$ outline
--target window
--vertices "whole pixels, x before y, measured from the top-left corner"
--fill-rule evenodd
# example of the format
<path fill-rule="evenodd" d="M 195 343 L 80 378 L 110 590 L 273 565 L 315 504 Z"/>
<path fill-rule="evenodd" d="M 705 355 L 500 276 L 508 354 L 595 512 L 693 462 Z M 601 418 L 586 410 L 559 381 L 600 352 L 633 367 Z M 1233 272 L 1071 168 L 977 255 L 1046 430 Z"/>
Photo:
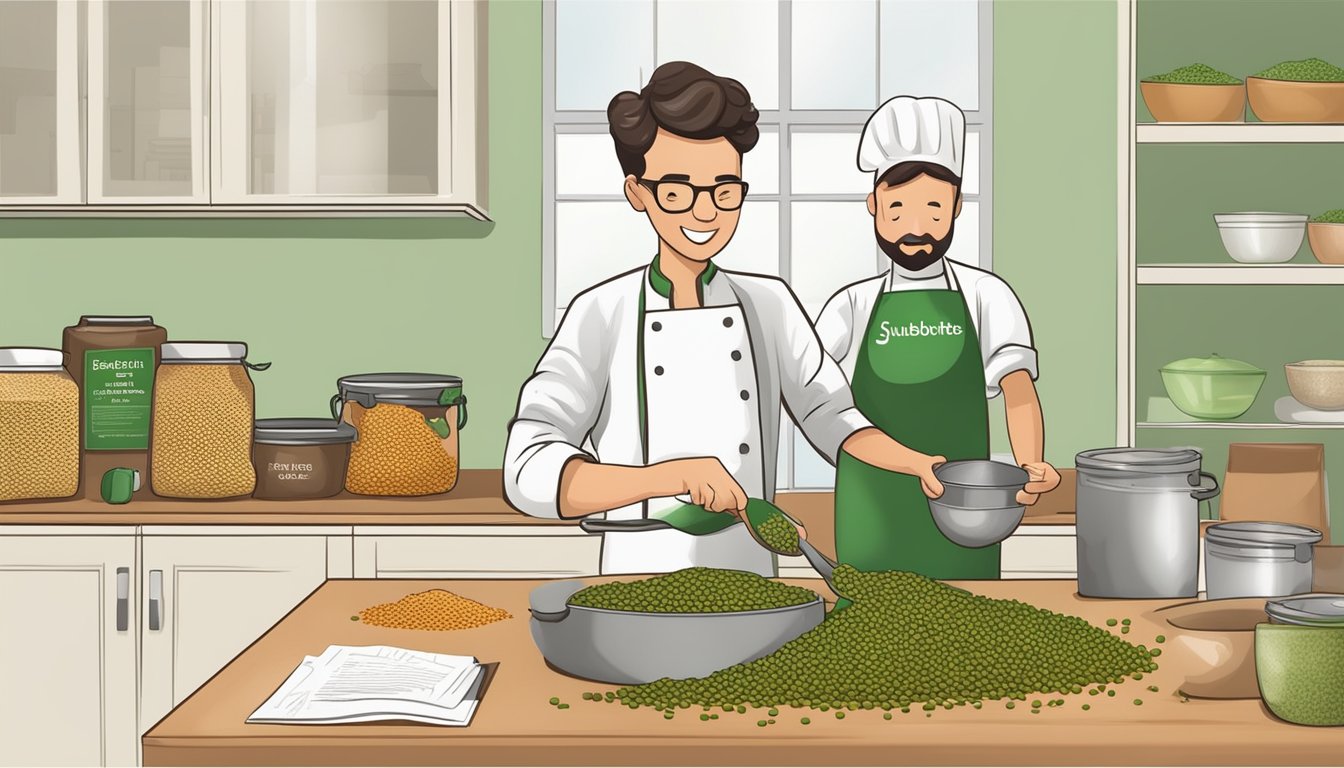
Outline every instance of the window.
<path fill-rule="evenodd" d="M 871 176 L 856 170 L 855 157 L 859 135 L 872 110 L 894 95 L 938 95 L 959 104 L 968 117 L 963 209 L 949 256 L 967 263 L 990 266 L 991 3 L 986 0 L 677 0 L 556 0 L 544 3 L 544 61 L 550 63 L 544 85 L 543 333 L 552 335 L 571 299 L 589 285 L 647 262 L 656 250 L 647 221 L 626 203 L 604 111 L 611 98 L 621 90 L 639 90 L 659 63 L 684 59 L 744 83 L 760 112 L 760 143 L 744 157 L 744 177 L 752 185 L 737 234 L 716 261 L 725 268 L 771 274 L 788 280 L 813 319 L 837 289 L 885 269 L 887 261 L 875 243 L 864 200 L 871 187 Z M 778 487 L 819 490 L 833 485 L 834 470 L 784 418 Z"/>

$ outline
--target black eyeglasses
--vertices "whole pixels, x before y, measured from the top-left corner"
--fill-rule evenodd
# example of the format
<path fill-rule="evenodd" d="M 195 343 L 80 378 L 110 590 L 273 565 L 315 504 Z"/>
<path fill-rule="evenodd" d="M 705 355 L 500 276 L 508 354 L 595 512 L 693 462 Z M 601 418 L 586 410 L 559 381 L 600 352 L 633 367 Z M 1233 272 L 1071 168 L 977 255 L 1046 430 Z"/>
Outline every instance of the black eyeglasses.
<path fill-rule="evenodd" d="M 721 182 L 712 186 L 698 186 L 682 181 L 653 180 L 641 178 L 637 180 L 646 186 L 653 192 L 658 205 L 664 211 L 670 213 L 682 213 L 690 210 L 701 192 L 708 193 L 715 207 L 722 211 L 733 211 L 739 209 L 742 205 L 748 189 L 748 184 L 741 180 Z"/>

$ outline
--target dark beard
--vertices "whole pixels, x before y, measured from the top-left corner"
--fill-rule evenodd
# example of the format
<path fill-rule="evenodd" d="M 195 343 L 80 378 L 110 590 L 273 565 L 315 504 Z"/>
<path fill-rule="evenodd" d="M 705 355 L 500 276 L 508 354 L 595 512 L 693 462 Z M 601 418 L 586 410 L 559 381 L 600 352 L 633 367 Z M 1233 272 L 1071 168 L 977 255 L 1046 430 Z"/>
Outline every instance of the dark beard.
<path fill-rule="evenodd" d="M 912 272 L 918 272 L 932 265 L 944 256 L 950 246 L 956 225 L 950 227 L 947 235 L 940 240 L 926 235 L 907 235 L 894 242 L 886 240 L 875 228 L 875 235 L 880 247 L 884 253 L 903 269 Z M 899 248 L 901 244 L 912 245 L 928 245 L 932 250 L 928 253 L 907 254 Z"/>

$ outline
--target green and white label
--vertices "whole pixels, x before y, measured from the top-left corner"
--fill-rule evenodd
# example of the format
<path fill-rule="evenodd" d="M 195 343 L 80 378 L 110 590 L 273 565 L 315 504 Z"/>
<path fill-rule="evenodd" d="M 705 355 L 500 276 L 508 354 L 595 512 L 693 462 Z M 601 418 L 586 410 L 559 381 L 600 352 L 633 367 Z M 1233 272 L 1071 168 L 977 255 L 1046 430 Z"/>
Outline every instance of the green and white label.
<path fill-rule="evenodd" d="M 148 449 L 151 414 L 151 397 L 154 374 L 154 351 L 151 347 L 134 349 L 94 350 L 86 351 L 84 376 L 85 444 L 86 450 L 144 450 Z"/>

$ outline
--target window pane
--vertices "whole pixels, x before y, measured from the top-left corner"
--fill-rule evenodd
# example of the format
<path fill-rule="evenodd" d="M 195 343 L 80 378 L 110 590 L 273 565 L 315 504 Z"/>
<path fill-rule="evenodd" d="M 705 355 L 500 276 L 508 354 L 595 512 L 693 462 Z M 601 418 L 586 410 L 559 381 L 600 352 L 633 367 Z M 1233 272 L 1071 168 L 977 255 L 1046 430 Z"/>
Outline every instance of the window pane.
<path fill-rule="evenodd" d="M 872 174 L 858 170 L 856 159 L 861 126 L 841 132 L 810 132 L 794 131 L 790 145 L 792 164 L 791 188 L 795 194 L 853 194 L 866 195 L 872 191 Z"/>
<path fill-rule="evenodd" d="M 323 194 L 346 195 L 433 194 L 437 191 L 439 86 L 438 3 L 427 0 L 388 3 L 381 0 L 314 4 L 255 0 L 249 4 L 249 86 L 251 98 L 249 192 L 256 194 Z"/>
<path fill-rule="evenodd" d="M 51 196 L 57 194 L 57 3 L 0 1 L 0 196 Z"/>
<path fill-rule="evenodd" d="M 639 90 L 653 70 L 653 0 L 556 0 L 556 34 L 555 90 L 557 110 L 605 110 L 614 96 L 622 90 Z"/>
<path fill-rule="evenodd" d="M 579 134 L 563 133 L 555 135 L 556 195 L 622 195 L 624 177 L 614 150 L 613 140 L 610 135 L 605 133 Z"/>
<path fill-rule="evenodd" d="M 968 128 L 966 136 L 966 142 L 964 150 L 964 164 L 962 178 L 962 194 L 967 195 L 980 195 L 980 187 L 979 180 L 981 137 L 979 133 Z"/>
<path fill-rule="evenodd" d="M 792 109 L 871 109 L 875 107 L 877 67 L 876 62 L 877 39 L 875 26 L 877 11 L 876 0 L 792 0 Z"/>
<path fill-rule="evenodd" d="M 193 156 L 191 98 L 191 10 L 189 2 L 155 2 L 151 0 L 136 0 L 106 4 L 105 103 L 104 192 L 114 195 L 192 196 L 192 163 Z"/>
<path fill-rule="evenodd" d="M 952 101 L 965 111 L 978 111 L 978 53 L 979 45 L 977 0 L 881 0 L 879 16 L 881 47 L 881 101 L 898 95 L 937 96 Z"/>
<path fill-rule="evenodd" d="M 812 447 L 800 429 L 794 429 L 794 486 L 801 489 L 819 489 L 833 488 L 835 483 L 835 468 Z"/>
<path fill-rule="evenodd" d="M 779 136 L 776 126 L 760 129 L 760 137 L 755 147 L 743 156 L 743 177 L 749 184 L 749 195 L 773 195 L 779 193 Z"/>
<path fill-rule="evenodd" d="M 556 204 L 555 235 L 556 307 L 565 308 L 574 296 L 594 284 L 651 261 L 657 249 L 657 240 L 644 214 L 634 211 L 625 200 L 609 202 L 560 202 Z"/>
<path fill-rule="evenodd" d="M 790 282 L 802 303 L 814 320 L 826 302 L 843 287 L 876 274 L 879 250 L 875 240 L 872 217 L 862 201 L 846 202 L 794 202 L 791 211 L 792 242 Z"/>
<path fill-rule="evenodd" d="M 779 202 L 755 202 L 746 203 L 743 207 L 738 228 L 729 244 L 715 260 L 716 264 L 727 269 L 743 272 L 779 276 Z"/>
<path fill-rule="evenodd" d="M 980 246 L 979 203 L 975 201 L 964 201 L 960 215 L 955 219 L 953 240 L 947 253 L 948 257 L 968 265 L 985 267 L 980 258 Z"/>
<path fill-rule="evenodd" d="M 757 110 L 774 110 L 779 108 L 779 4 L 773 0 L 664 0 L 657 4 L 657 48 L 658 64 L 680 60 L 694 63 L 717 75 L 739 80 L 747 89 Z"/>

